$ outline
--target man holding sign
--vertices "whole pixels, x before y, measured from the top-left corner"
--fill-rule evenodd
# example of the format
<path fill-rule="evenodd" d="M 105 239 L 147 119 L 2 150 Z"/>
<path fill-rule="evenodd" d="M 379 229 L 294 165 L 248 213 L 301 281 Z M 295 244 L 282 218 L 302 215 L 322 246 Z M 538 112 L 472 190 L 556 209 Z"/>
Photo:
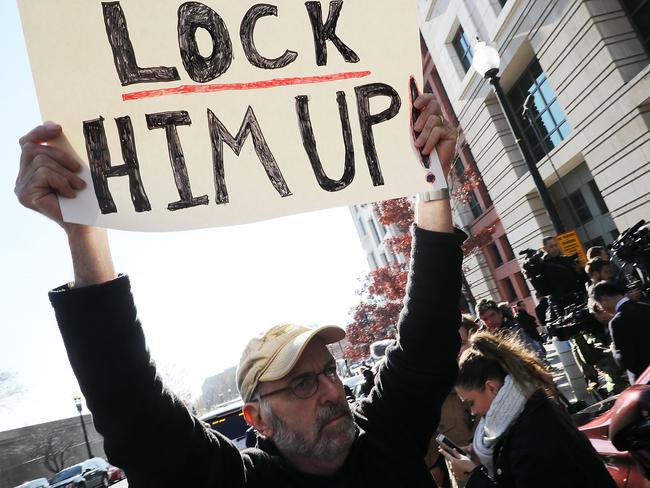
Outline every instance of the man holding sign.
<path fill-rule="evenodd" d="M 46 144 L 61 134 L 60 126 L 48 124 L 36 128 L 20 140 L 23 151 L 15 191 L 21 203 L 60 224 L 68 236 L 76 282 L 54 290 L 50 295 L 72 366 L 93 415 L 96 428 L 105 437 L 105 450 L 111 462 L 124 468 L 131 486 L 234 486 L 331 487 L 354 486 L 436 486 L 423 461 L 429 441 L 438 423 L 440 408 L 454 381 L 457 369 L 460 278 L 463 234 L 454 231 L 448 196 L 425 192 L 418 203 L 408 292 L 398 328 L 398 344 L 389 350 L 369 399 L 350 412 L 333 359 L 325 345 L 343 338 L 344 330 L 332 326 L 313 329 L 279 325 L 249 343 L 239 364 L 237 380 L 243 398 L 245 418 L 265 439 L 261 447 L 239 451 L 227 438 L 205 428 L 163 385 L 148 354 L 126 276 L 117 276 L 112 264 L 107 236 L 102 228 L 63 222 L 58 198 L 72 199 L 86 183 L 75 174 L 81 167 L 72 154 Z M 414 125 L 416 144 L 426 155 L 435 149 L 445 170 L 454 158 L 456 132 L 445 123 L 433 97 L 424 94 L 413 104 L 421 113 Z"/>

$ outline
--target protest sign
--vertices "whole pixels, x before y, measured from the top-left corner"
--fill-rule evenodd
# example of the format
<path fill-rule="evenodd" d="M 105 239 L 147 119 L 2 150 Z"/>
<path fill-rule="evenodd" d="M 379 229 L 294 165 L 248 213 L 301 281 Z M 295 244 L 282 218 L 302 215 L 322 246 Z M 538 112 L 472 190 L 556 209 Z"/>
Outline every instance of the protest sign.
<path fill-rule="evenodd" d="M 130 0 L 107 2 L 92 0 L 19 0 L 22 21 L 43 120 L 53 120 L 62 125 L 66 136 L 56 143 L 68 146 L 85 162 L 83 176 L 89 187 L 74 200 L 61 199 L 65 220 L 107 227 L 138 230 L 173 230 L 244 223 L 305 211 L 399 197 L 430 188 L 424 173 L 433 173 L 436 187 L 446 186 L 435 156 L 426 172 L 413 146 L 409 129 L 412 113 L 409 79 L 422 77 L 416 0 L 274 1 L 271 5 L 242 0 L 194 2 L 171 0 Z"/>

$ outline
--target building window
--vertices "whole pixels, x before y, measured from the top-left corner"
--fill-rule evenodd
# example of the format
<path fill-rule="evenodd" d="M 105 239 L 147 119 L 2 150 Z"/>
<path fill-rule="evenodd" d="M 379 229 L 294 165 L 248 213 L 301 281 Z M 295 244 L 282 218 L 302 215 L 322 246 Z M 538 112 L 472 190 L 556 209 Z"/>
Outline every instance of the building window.
<path fill-rule="evenodd" d="M 499 240 L 501 244 L 503 249 L 505 250 L 505 255 L 506 261 L 510 261 L 514 259 L 515 257 L 514 252 L 511 246 L 507 237 L 506 236 L 502 236 Z"/>
<path fill-rule="evenodd" d="M 645 47 L 646 51 L 650 52 L 650 0 L 622 0 L 622 3 L 632 23 L 637 31 L 641 41 Z"/>
<path fill-rule="evenodd" d="M 595 200 L 599 210 L 600 214 L 605 214 L 609 213 L 608 208 L 603 198 L 601 193 L 594 180 L 590 180 L 588 183 L 588 186 Z"/>
<path fill-rule="evenodd" d="M 521 272 L 516 272 L 513 276 L 513 278 L 517 284 L 519 288 L 523 293 L 521 298 L 525 298 L 530 296 L 530 290 Z"/>
<path fill-rule="evenodd" d="M 464 173 L 465 170 L 464 165 L 460 157 L 458 157 L 454 160 L 453 164 L 454 170 L 456 174 L 457 177 L 461 177 Z"/>
<path fill-rule="evenodd" d="M 473 190 L 470 194 L 468 204 L 472 213 L 473 217 L 476 219 L 481 216 L 483 211 L 474 191 Z"/>
<path fill-rule="evenodd" d="M 572 218 L 578 221 L 574 222 L 575 226 L 580 226 L 592 220 L 593 216 L 580 190 L 578 190 L 568 195 L 568 197 L 570 204 L 573 209 L 573 213 Z"/>
<path fill-rule="evenodd" d="M 374 269 L 378 268 L 378 264 L 374 256 L 374 253 L 371 253 L 367 255 L 371 264 L 372 269 Z"/>
<path fill-rule="evenodd" d="M 358 220 L 358 222 L 362 235 L 366 237 L 367 233 L 361 217 L 359 217 Z"/>
<path fill-rule="evenodd" d="M 376 245 L 380 245 L 381 241 L 378 231 L 373 219 L 371 218 L 372 219 L 368 219 L 368 224 L 372 232 L 373 237 Z"/>
<path fill-rule="evenodd" d="M 501 7 L 504 7 L 506 4 L 508 0 L 498 0 Z"/>
<path fill-rule="evenodd" d="M 500 253 L 496 244 L 492 242 L 488 247 L 493 258 L 494 266 L 496 267 L 500 267 L 504 262 L 504 261 Z"/>
<path fill-rule="evenodd" d="M 523 134 L 528 155 L 535 161 L 539 161 L 571 133 L 571 129 L 545 74 L 536 58 L 526 69 L 508 94 L 508 100 L 514 113 L 520 129 Z M 532 102 L 529 106 L 530 116 L 533 121 L 533 127 L 522 115 L 524 104 L 530 94 Z"/>
<path fill-rule="evenodd" d="M 510 279 L 511 278 L 506 278 L 502 280 L 501 279 L 503 298 L 505 302 L 511 302 L 515 300 L 517 296 L 515 289 Z"/>
<path fill-rule="evenodd" d="M 461 26 L 459 26 L 458 30 L 452 41 L 452 43 L 460 61 L 465 73 L 468 71 L 471 66 L 472 62 L 473 56 L 472 50 L 469 42 Z"/>
<path fill-rule="evenodd" d="M 389 261 L 388 258 L 385 253 L 381 253 L 381 256 L 384 267 L 385 266 L 389 265 Z"/>

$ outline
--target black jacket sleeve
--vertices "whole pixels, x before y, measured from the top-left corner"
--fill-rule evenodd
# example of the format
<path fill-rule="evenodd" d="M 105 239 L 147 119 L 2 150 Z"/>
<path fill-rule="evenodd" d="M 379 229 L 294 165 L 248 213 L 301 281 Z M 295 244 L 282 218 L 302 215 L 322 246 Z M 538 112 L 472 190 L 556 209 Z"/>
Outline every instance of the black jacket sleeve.
<path fill-rule="evenodd" d="M 635 378 L 642 374 L 650 363 L 650 351 L 648 345 L 650 341 L 650 306 L 641 303 L 627 302 L 621 306 L 619 311 L 609 323 L 610 333 L 612 340 L 614 358 L 619 365 L 633 374 Z"/>
<path fill-rule="evenodd" d="M 124 468 L 130 484 L 133 488 L 179 486 L 241 487 L 245 485 L 246 463 L 234 445 L 226 438 L 212 431 L 207 431 L 199 421 L 191 415 L 180 401 L 165 389 L 147 350 L 143 333 L 138 320 L 128 278 L 123 276 L 105 284 L 75 289 L 60 288 L 50 293 L 50 299 L 53 305 L 70 362 L 92 414 L 97 431 L 104 436 L 106 453 L 111 463 Z"/>
<path fill-rule="evenodd" d="M 407 286 L 407 292 L 398 325 L 398 341 L 396 345 L 388 349 L 385 360 L 376 379 L 376 386 L 372 391 L 369 399 L 361 403 L 357 412 L 359 425 L 371 435 L 383 436 L 386 442 L 412 453 L 413 458 L 424 459 L 430 439 L 439 422 L 441 406 L 454 383 L 457 373 L 457 356 L 460 345 L 458 330 L 460 320 L 459 303 L 461 283 L 462 242 L 466 236 L 459 230 L 452 234 L 425 231 L 414 226 L 414 235 L 411 266 Z"/>

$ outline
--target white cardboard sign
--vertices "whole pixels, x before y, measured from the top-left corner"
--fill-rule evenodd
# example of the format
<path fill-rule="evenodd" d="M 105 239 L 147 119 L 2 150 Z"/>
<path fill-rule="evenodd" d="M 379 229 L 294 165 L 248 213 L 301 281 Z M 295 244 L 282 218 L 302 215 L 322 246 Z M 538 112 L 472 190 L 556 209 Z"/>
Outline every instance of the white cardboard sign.
<path fill-rule="evenodd" d="M 438 188 L 446 184 L 435 156 L 428 171 L 413 148 L 410 127 L 412 116 L 410 77 L 422 78 L 416 0 L 274 1 L 265 5 L 247 0 L 215 0 L 187 3 L 176 0 L 128 0 L 108 2 L 93 0 L 19 0 L 22 21 L 43 119 L 62 124 L 66 138 L 58 143 L 68 145 L 83 160 L 88 188 L 73 200 L 61 200 L 66 221 L 133 230 L 163 231 L 245 223 L 299 212 L 410 195 L 429 187 L 424 174 L 433 173 Z"/>

